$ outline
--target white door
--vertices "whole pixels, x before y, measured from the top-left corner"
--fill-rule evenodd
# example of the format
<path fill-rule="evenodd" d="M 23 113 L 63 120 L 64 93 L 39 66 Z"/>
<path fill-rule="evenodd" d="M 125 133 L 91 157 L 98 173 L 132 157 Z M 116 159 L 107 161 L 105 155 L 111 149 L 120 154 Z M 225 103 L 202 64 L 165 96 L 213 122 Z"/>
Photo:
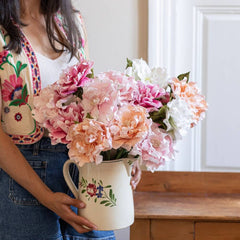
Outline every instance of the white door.
<path fill-rule="evenodd" d="M 171 75 L 176 75 L 184 72 L 191 71 L 191 80 L 196 81 L 206 98 L 209 105 L 209 109 L 206 115 L 206 119 L 196 128 L 192 130 L 178 146 L 179 151 L 174 166 L 175 170 L 228 171 L 240 171 L 240 165 L 240 75 L 240 0 L 149 0 L 149 61 L 151 65 L 160 65 L 168 68 Z"/>

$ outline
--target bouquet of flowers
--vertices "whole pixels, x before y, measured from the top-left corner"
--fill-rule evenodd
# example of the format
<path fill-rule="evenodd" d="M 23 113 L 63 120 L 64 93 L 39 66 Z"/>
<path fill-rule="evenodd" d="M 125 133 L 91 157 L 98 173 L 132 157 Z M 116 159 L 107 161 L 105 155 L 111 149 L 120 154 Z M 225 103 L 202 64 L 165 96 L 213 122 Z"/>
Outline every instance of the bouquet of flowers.
<path fill-rule="evenodd" d="M 194 126 L 202 119 L 207 108 L 207 104 L 194 83 L 189 81 L 189 73 L 180 75 L 176 78 L 169 78 L 165 69 L 159 68 L 150 68 L 144 60 L 140 59 L 127 60 L 127 67 L 125 72 L 111 71 L 101 73 L 95 76 L 93 74 L 93 62 L 84 60 L 64 71 L 58 81 L 42 90 L 39 96 L 35 97 L 33 115 L 36 121 L 43 127 L 48 129 L 52 144 L 65 143 L 69 149 L 69 157 L 81 166 L 89 161 L 98 164 L 105 160 L 124 158 L 129 155 L 139 157 L 144 165 L 152 171 L 156 169 L 168 159 L 174 159 L 174 143 L 186 134 L 187 130 Z"/>

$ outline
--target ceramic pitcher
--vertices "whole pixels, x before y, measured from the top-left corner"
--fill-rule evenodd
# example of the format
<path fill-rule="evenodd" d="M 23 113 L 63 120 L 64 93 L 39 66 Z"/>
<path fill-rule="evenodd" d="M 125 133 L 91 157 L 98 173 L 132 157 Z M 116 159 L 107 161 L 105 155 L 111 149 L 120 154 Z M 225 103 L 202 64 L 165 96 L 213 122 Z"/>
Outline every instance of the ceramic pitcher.
<path fill-rule="evenodd" d="M 79 182 L 77 187 L 73 182 L 69 173 L 69 167 L 71 163 L 75 164 L 75 162 L 71 160 L 66 161 L 63 168 L 64 179 L 76 198 L 82 200 L 87 206 L 83 209 L 79 209 L 78 214 L 86 218 L 95 224 L 98 228 L 98 230 L 114 230 L 124 228 L 130 226 L 134 221 L 134 209 L 132 189 L 130 183 L 132 163 L 137 159 L 133 158 L 125 158 L 123 159 L 104 161 L 98 165 L 94 163 L 88 163 L 81 167 L 78 166 L 79 172 Z"/>

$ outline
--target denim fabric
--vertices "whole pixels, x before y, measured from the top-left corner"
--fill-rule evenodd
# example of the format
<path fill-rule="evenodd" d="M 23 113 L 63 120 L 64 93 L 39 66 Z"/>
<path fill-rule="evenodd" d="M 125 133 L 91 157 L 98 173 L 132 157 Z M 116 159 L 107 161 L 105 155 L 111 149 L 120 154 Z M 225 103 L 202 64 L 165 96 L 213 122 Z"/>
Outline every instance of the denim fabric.
<path fill-rule="evenodd" d="M 19 185 L 0 168 L 0 239 L 3 240 L 88 240 L 96 239 L 105 240 L 116 240 L 113 231 L 93 231 L 83 234 L 78 233 L 69 225 L 61 219 L 54 213 L 40 204 L 34 197 Z M 59 144 L 52 146 L 49 138 L 43 138 L 38 142 L 31 145 L 17 145 L 22 153 L 39 176 L 52 191 L 57 192 L 63 192 L 72 196 L 64 180 L 62 170 L 64 162 L 68 159 L 67 149 L 65 145 Z M 77 183 L 78 179 L 76 167 L 72 166 L 71 170 L 73 178 Z M 77 208 L 72 208 L 76 212 Z"/>

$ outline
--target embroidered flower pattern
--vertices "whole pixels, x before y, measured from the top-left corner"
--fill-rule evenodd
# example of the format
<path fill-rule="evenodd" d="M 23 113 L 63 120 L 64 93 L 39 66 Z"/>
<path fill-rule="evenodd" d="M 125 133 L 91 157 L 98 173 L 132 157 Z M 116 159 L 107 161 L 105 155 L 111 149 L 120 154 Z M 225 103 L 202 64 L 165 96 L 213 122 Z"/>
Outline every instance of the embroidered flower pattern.
<path fill-rule="evenodd" d="M 7 57 L 9 53 L 8 51 L 4 50 L 1 52 L 0 53 L 0 69 L 2 65 L 7 62 Z"/>
<path fill-rule="evenodd" d="M 97 181 L 96 179 L 92 178 L 92 182 L 90 183 L 89 184 L 88 180 L 82 177 L 79 183 L 79 188 L 83 189 L 81 191 L 81 193 L 86 195 L 85 196 L 88 200 L 94 199 L 94 201 L 96 204 L 98 199 L 99 199 L 103 200 L 99 203 L 107 207 L 112 207 L 116 206 L 116 202 L 117 200 L 113 192 L 112 187 L 111 185 L 104 186 L 102 180 Z M 110 190 L 107 192 L 108 188 Z"/>
<path fill-rule="evenodd" d="M 26 83 L 23 87 L 23 79 L 20 77 L 17 78 L 15 74 L 11 75 L 9 81 L 7 80 L 6 79 L 2 85 L 2 97 L 4 101 L 11 101 L 9 105 L 10 106 L 17 106 L 28 105 L 31 111 L 31 107 L 28 103 L 28 98 L 29 96 Z"/>
<path fill-rule="evenodd" d="M 2 96 L 4 101 L 11 101 L 16 99 L 20 99 L 21 97 L 21 93 L 23 86 L 23 81 L 21 77 L 19 77 L 17 78 L 15 74 L 14 75 L 10 75 L 10 77 L 9 81 L 7 80 L 6 79 L 2 85 L 3 90 L 2 91 Z"/>
<path fill-rule="evenodd" d="M 22 119 L 22 114 L 20 113 L 16 113 L 15 116 L 15 120 L 17 121 L 21 121 Z"/>
<path fill-rule="evenodd" d="M 6 114 L 10 112 L 10 108 L 8 107 L 4 107 L 4 113 L 6 113 Z"/>

